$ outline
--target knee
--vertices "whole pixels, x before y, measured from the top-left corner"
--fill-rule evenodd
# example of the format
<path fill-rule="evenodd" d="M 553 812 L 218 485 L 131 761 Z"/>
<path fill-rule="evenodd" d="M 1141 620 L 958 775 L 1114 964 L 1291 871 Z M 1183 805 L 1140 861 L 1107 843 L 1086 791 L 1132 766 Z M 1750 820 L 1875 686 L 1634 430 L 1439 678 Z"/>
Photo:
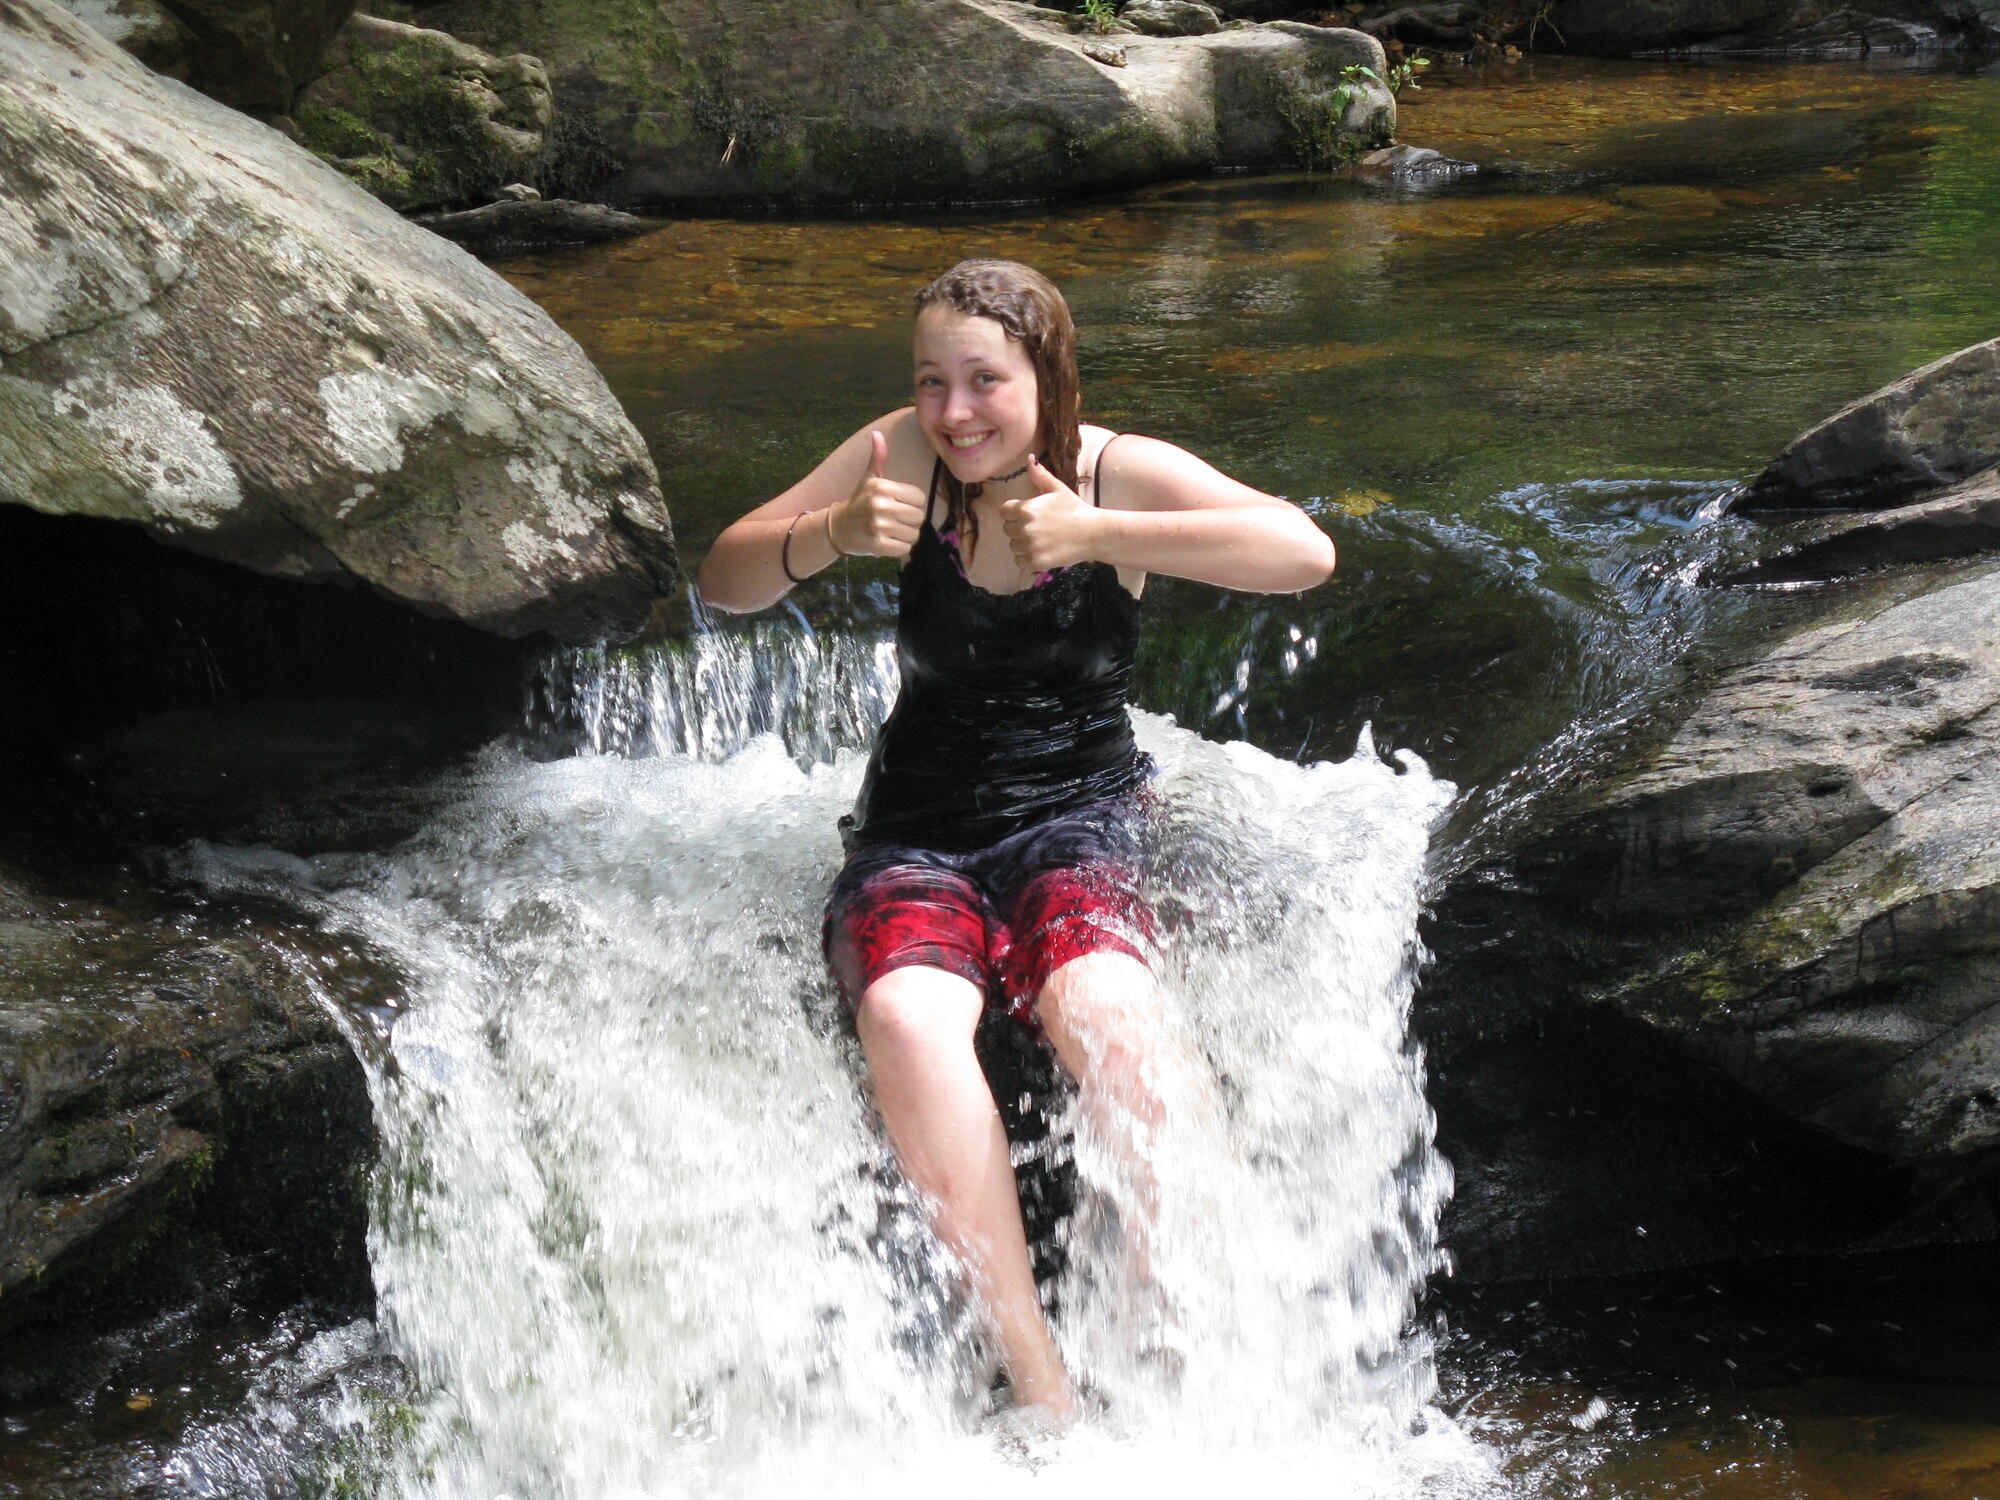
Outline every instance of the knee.
<path fill-rule="evenodd" d="M 969 1044 L 984 1001 L 976 987 L 957 975 L 913 967 L 895 970 L 879 978 L 864 991 L 856 1011 L 856 1027 L 865 1048 L 872 1054 L 887 1051 L 908 1055 Z"/>
<path fill-rule="evenodd" d="M 1052 1014 L 1063 1027 L 1102 1046 L 1122 1046 L 1141 1039 L 1156 1025 L 1157 995 L 1153 974 L 1143 962 L 1123 952 L 1101 951 L 1081 955 L 1051 972 L 1036 1002 L 1046 1018 Z"/>

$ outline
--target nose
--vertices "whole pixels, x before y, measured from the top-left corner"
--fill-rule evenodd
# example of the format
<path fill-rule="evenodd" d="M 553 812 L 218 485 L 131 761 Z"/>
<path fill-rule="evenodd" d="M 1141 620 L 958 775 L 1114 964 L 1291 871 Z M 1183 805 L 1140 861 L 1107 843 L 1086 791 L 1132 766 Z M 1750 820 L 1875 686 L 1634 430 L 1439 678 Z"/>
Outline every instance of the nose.
<path fill-rule="evenodd" d="M 968 389 L 955 383 L 948 389 L 943 410 L 943 420 L 947 423 L 956 423 L 968 420 L 973 416 Z"/>

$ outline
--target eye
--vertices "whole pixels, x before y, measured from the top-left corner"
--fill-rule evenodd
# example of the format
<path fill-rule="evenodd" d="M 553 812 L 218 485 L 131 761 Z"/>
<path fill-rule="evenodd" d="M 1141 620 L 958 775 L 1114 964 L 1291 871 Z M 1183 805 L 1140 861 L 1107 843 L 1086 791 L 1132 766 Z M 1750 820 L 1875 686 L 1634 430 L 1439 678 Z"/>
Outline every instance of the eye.
<path fill-rule="evenodd" d="M 926 375 L 918 378 L 916 383 L 918 390 L 934 390 L 942 388 L 943 382 L 940 378 L 934 375 Z"/>
<path fill-rule="evenodd" d="M 989 371 L 980 371 L 974 378 L 975 384 L 983 386 L 990 386 L 999 383 L 999 377 L 996 373 Z"/>

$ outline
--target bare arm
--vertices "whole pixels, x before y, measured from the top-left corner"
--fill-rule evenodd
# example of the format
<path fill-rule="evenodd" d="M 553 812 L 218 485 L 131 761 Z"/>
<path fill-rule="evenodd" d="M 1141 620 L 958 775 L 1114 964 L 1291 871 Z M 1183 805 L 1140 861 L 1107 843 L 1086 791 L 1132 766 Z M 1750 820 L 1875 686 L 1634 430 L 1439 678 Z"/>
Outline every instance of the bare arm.
<path fill-rule="evenodd" d="M 1090 506 L 1036 465 L 1045 492 L 1002 507 L 1008 534 L 1021 567 L 1034 571 L 1089 559 L 1245 591 L 1284 592 L 1314 587 L 1330 579 L 1335 565 L 1335 544 L 1297 506 L 1244 485 L 1174 445 L 1129 434 L 1110 445 L 1101 461 L 1096 484 L 1101 506 Z"/>
<path fill-rule="evenodd" d="M 770 606 L 791 589 L 784 565 L 799 579 L 809 578 L 843 555 L 906 556 L 922 524 L 924 494 L 904 476 L 928 469 L 928 451 L 907 407 L 855 432 L 797 484 L 735 521 L 715 541 L 696 576 L 697 592 L 706 603 L 729 612 L 749 612 Z"/>

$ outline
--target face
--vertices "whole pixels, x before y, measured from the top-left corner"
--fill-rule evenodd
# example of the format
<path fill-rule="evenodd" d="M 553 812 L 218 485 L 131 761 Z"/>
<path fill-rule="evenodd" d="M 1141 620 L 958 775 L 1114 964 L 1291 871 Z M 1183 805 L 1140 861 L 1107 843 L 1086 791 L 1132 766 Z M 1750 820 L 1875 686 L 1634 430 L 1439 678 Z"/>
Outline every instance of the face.
<path fill-rule="evenodd" d="M 914 343 L 915 409 L 922 429 L 955 478 L 964 484 L 977 482 L 1021 468 L 1030 453 L 1038 452 L 1038 382 L 1025 346 L 1011 339 L 998 321 L 932 305 L 917 316 Z"/>

